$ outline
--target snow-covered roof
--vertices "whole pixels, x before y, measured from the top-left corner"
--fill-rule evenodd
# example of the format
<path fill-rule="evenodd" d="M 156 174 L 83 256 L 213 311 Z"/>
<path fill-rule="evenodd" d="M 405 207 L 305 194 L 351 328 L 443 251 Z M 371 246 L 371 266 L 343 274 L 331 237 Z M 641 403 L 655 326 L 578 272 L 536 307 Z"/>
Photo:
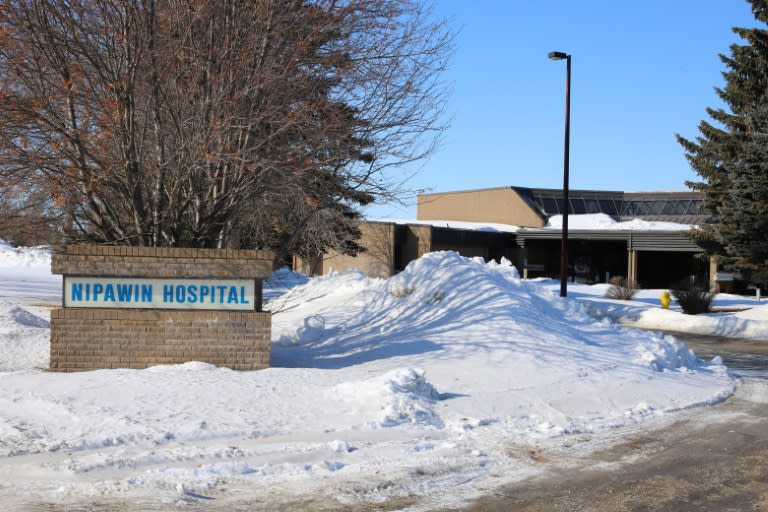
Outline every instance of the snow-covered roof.
<path fill-rule="evenodd" d="M 620 231 L 673 231 L 678 232 L 690 230 L 694 225 L 636 219 L 629 221 L 617 221 L 606 214 L 600 213 L 596 214 L 569 214 L 569 230 Z M 397 219 L 369 219 L 373 222 L 385 222 L 399 224 L 419 225 L 489 232 L 498 232 L 515 233 L 523 229 L 527 230 L 538 229 L 562 229 L 562 215 L 555 215 L 550 218 L 547 224 L 542 228 L 523 227 L 507 224 L 484 222 L 474 222 L 450 220 L 419 220 Z"/>
<path fill-rule="evenodd" d="M 488 232 L 493 232 L 514 233 L 521 228 L 518 226 L 498 223 L 482 222 L 474 222 L 450 220 L 428 220 L 398 219 L 382 218 L 380 219 L 368 219 L 369 221 L 374 222 L 392 223 L 402 225 L 418 225 L 447 228 Z"/>
<path fill-rule="evenodd" d="M 597 231 L 601 230 L 642 231 L 687 231 L 694 227 L 694 225 L 669 222 L 649 221 L 636 218 L 629 221 L 617 221 L 608 215 L 601 213 L 595 214 L 569 214 L 568 218 L 569 222 L 569 229 L 593 230 Z M 545 228 L 550 229 L 562 229 L 563 215 L 555 215 L 550 218 Z"/>

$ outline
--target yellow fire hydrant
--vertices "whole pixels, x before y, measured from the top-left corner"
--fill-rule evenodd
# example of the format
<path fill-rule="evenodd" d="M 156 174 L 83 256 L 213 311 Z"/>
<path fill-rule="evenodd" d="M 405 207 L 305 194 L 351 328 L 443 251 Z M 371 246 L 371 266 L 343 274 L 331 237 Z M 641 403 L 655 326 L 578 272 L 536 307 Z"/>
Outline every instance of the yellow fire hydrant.
<path fill-rule="evenodd" d="M 660 300 L 661 307 L 664 309 L 669 309 L 669 308 L 671 301 L 670 293 L 666 290 L 661 293 Z"/>

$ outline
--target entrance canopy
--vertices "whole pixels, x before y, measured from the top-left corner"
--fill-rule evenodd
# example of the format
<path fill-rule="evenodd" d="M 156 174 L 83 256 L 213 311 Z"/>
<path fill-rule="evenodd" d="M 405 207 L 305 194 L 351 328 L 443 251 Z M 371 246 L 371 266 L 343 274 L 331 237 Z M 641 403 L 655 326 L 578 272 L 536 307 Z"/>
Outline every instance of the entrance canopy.
<path fill-rule="evenodd" d="M 594 230 L 575 229 L 569 231 L 569 257 L 568 268 L 569 278 L 589 283 L 608 282 L 612 276 L 623 276 L 636 285 L 645 288 L 665 288 L 692 277 L 708 279 L 709 265 L 697 256 L 703 251 L 689 237 L 687 231 Z M 535 275 L 558 275 L 561 229 L 522 229 L 517 232 L 516 243 L 523 254 L 523 271 L 526 276 L 530 271 Z"/>
<path fill-rule="evenodd" d="M 690 239 L 687 232 L 665 231 L 608 230 L 596 230 L 568 229 L 568 240 L 577 240 L 626 242 L 627 251 L 666 251 L 699 253 L 703 250 Z M 524 248 L 527 242 L 534 240 L 560 240 L 562 236 L 561 229 L 545 228 L 520 228 L 516 234 L 516 242 L 519 247 Z"/>

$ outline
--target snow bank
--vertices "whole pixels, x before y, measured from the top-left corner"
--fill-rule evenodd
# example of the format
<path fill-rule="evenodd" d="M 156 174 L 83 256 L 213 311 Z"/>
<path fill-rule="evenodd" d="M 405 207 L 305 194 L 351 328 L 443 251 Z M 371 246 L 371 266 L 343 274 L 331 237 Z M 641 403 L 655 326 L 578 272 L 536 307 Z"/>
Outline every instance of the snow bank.
<path fill-rule="evenodd" d="M 60 375 L 31 369 L 43 363 L 40 354 L 31 362 L 4 355 L 0 391 L 0 496 L 34 496 L 47 502 L 64 503 L 86 496 L 152 496 L 163 503 L 189 503 L 210 496 L 268 496 L 278 499 L 324 487 L 351 503 L 400 496 L 423 496 L 444 500 L 447 495 L 481 493 L 491 486 L 538 471 L 523 445 L 570 447 L 573 435 L 588 435 L 691 407 L 716 403 L 734 392 L 735 383 L 719 360 L 702 361 L 671 337 L 627 329 L 607 319 L 595 320 L 577 300 L 563 300 L 542 286 L 522 281 L 510 263 L 488 264 L 447 252 L 426 255 L 389 280 L 371 279 L 355 271 L 306 280 L 284 273 L 284 292 L 273 292 L 268 308 L 273 312 L 273 368 L 256 372 L 237 372 L 198 362 L 139 370 L 106 370 Z M 0 341 L 3 354 L 34 354 L 48 332 L 44 320 L 7 303 L 0 303 L 0 328 Z"/>
<path fill-rule="evenodd" d="M 447 426 L 461 424 L 470 415 L 480 422 L 507 422 L 507 428 L 517 427 L 519 436 L 543 433 L 530 427 L 531 415 L 545 419 L 546 434 L 601 427 L 588 412 L 596 407 L 604 424 L 613 424 L 641 401 L 651 403 L 657 412 L 722 400 L 733 388 L 720 363 L 699 360 L 673 338 L 624 329 L 606 321 L 595 321 L 578 302 L 558 300 L 550 291 L 521 282 L 515 267 L 465 259 L 454 253 L 433 253 L 411 263 L 405 271 L 386 281 L 368 279 L 361 274 L 351 273 L 315 279 L 291 298 L 289 308 L 275 318 L 275 334 L 280 344 L 274 350 L 273 363 L 287 367 L 313 367 L 344 370 L 363 364 L 391 372 L 406 363 L 424 370 L 430 383 L 441 392 L 458 396 L 453 403 L 467 407 L 460 415 L 441 413 L 440 421 Z M 683 400 L 669 398 L 667 387 L 698 380 L 702 388 Z M 616 378 L 623 383 L 617 389 L 612 383 Z"/>
<path fill-rule="evenodd" d="M 50 351 L 48 321 L 47 311 L 43 308 L 24 308 L 18 303 L 42 302 L 49 301 L 53 303 L 60 300 L 61 294 L 60 277 L 50 275 L 50 248 L 46 246 L 26 248 L 14 248 L 0 238 L 0 372 L 49 367 Z"/>
<path fill-rule="evenodd" d="M 285 266 L 273 272 L 269 279 L 264 282 L 263 291 L 263 299 L 266 306 L 270 302 L 290 292 L 292 289 L 309 282 L 309 278 L 301 274 L 292 271 Z"/>
<path fill-rule="evenodd" d="M 443 428 L 443 423 L 434 410 L 434 402 L 439 399 L 439 394 L 432 385 L 426 380 L 424 370 L 420 369 L 406 368 L 389 372 L 381 376 L 363 381 L 342 383 L 333 391 L 346 400 L 376 411 L 379 417 L 374 424 L 381 427 L 394 427 L 405 423 L 431 425 L 439 428 Z"/>
<path fill-rule="evenodd" d="M 662 289 L 639 289 L 631 301 L 605 299 L 605 293 L 610 285 L 604 284 L 587 285 L 582 283 L 568 283 L 568 296 L 582 303 L 591 316 L 598 319 L 608 318 L 624 325 L 643 329 L 711 336 L 718 336 L 768 341 L 768 306 L 765 299 L 758 301 L 755 297 L 723 293 L 715 295 L 712 304 L 713 309 L 720 312 L 692 315 L 685 314 L 674 299 L 668 310 L 662 309 L 659 301 Z M 548 290 L 552 293 L 558 293 L 560 286 L 559 280 L 543 279 L 530 279 L 531 284 Z"/>
<path fill-rule="evenodd" d="M 40 317 L 10 302 L 0 300 L 0 372 L 48 367 L 50 358 L 50 336 L 48 320 Z"/>
<path fill-rule="evenodd" d="M 17 302 L 58 304 L 61 300 L 61 276 L 50 274 L 50 250 L 48 246 L 14 248 L 0 238 L 0 292 L 0 299 L 9 299 Z"/>
<path fill-rule="evenodd" d="M 646 329 L 714 336 L 768 340 L 768 308 L 761 306 L 733 314 L 713 313 L 693 315 L 684 314 L 675 304 L 670 310 L 661 309 L 656 301 L 643 302 L 639 301 L 615 301 L 603 299 L 598 293 L 594 295 L 581 297 L 591 315 L 597 318 L 609 318 L 628 326 Z M 755 306 L 755 300 L 742 298 L 738 304 L 742 306 Z M 646 290 L 642 294 L 646 296 L 658 295 L 661 290 Z"/>
<path fill-rule="evenodd" d="M 0 239 L 0 267 L 41 267 L 50 266 L 50 249 L 48 246 L 28 247 L 14 248 L 4 241 Z"/>
<path fill-rule="evenodd" d="M 737 318 L 744 320 L 755 320 L 759 321 L 768 322 L 768 304 L 764 305 L 760 305 L 756 307 L 743 311 L 739 312 L 734 315 Z M 764 339 L 768 339 L 768 332 L 766 332 Z"/>

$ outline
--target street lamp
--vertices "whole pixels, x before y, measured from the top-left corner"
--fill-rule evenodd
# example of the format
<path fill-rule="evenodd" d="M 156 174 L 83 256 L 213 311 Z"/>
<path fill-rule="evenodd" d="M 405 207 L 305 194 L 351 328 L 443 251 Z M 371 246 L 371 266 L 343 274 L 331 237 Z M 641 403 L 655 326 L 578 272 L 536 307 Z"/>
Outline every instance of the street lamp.
<path fill-rule="evenodd" d="M 571 55 L 562 52 L 554 51 L 549 53 L 548 56 L 551 60 L 566 60 L 566 89 L 565 114 L 564 166 L 563 177 L 563 197 L 564 207 L 561 234 L 561 261 L 560 276 L 561 280 L 560 291 L 560 297 L 567 297 L 567 291 L 568 249 L 568 221 L 569 199 L 569 149 L 570 127 L 570 92 L 571 70 Z"/>

